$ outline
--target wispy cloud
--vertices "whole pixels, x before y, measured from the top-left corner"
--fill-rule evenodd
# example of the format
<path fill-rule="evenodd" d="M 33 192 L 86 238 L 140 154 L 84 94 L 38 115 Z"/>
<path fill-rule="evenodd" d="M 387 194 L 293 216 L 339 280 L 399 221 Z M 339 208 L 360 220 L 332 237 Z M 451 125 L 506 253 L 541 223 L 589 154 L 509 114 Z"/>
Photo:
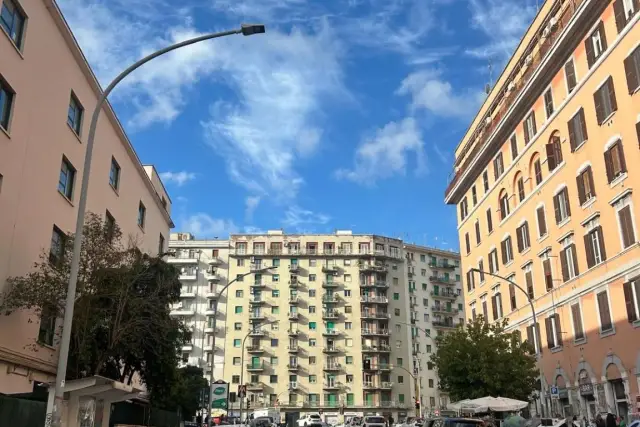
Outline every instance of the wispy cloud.
<path fill-rule="evenodd" d="M 467 50 L 466 53 L 472 56 L 485 59 L 493 58 L 502 64 L 510 57 L 521 38 L 523 33 L 527 29 L 536 13 L 536 9 L 530 0 L 470 0 L 471 23 L 472 27 L 484 33 L 488 38 L 488 43 Z"/>
<path fill-rule="evenodd" d="M 464 90 L 457 92 L 449 81 L 444 80 L 442 73 L 437 71 L 424 70 L 410 74 L 404 79 L 396 93 L 400 95 L 410 95 L 412 99 L 411 106 L 412 110 L 424 109 L 437 116 L 448 117 L 467 118 L 476 112 L 484 97 L 483 92 L 478 90 Z"/>
<path fill-rule="evenodd" d="M 248 196 L 245 200 L 245 217 L 246 221 L 251 221 L 256 208 L 257 208 L 261 200 L 262 199 L 258 196 Z"/>
<path fill-rule="evenodd" d="M 374 134 L 362 142 L 355 153 L 355 166 L 351 169 L 343 169 L 336 171 L 337 178 L 350 180 L 365 185 L 373 185 L 379 180 L 398 174 L 405 175 L 410 156 L 414 157 L 416 173 L 426 172 L 426 159 L 421 131 L 414 118 L 406 118 L 399 122 L 390 122 L 381 129 L 376 130 Z"/>
<path fill-rule="evenodd" d="M 230 234 L 236 233 L 241 229 L 231 220 L 229 220 L 214 218 L 205 213 L 197 213 L 183 219 L 180 223 L 180 227 L 179 229 L 193 234 L 198 238 L 225 238 Z"/>
<path fill-rule="evenodd" d="M 285 216 L 282 222 L 285 227 L 289 227 L 297 229 L 301 227 L 307 227 L 315 225 L 323 225 L 328 223 L 331 219 L 328 215 L 320 213 L 316 213 L 312 211 L 301 208 L 298 206 L 293 206 L 285 211 Z"/>
<path fill-rule="evenodd" d="M 183 171 L 179 172 L 175 172 L 167 171 L 168 172 L 163 172 L 159 174 L 161 179 L 166 183 L 174 184 L 178 186 L 182 186 L 188 182 L 193 180 L 196 178 L 196 174 L 192 172 Z"/>

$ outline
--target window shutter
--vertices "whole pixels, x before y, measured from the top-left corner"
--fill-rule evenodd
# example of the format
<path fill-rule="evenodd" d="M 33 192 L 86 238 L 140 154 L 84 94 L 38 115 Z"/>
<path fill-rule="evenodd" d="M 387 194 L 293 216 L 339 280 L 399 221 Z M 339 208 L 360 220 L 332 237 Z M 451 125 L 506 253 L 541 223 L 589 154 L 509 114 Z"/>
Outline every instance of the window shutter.
<path fill-rule="evenodd" d="M 599 313 L 601 321 L 601 327 L 604 332 L 612 328 L 611 317 L 609 308 L 608 304 L 607 291 L 598 294 L 597 297 L 599 309 Z"/>
<path fill-rule="evenodd" d="M 549 291 L 553 288 L 553 280 L 550 261 L 549 259 L 545 259 L 543 262 L 543 274 L 544 274 L 546 290 Z"/>
<path fill-rule="evenodd" d="M 566 209 L 567 215 L 569 217 L 571 216 L 570 199 L 569 200 L 568 190 L 566 186 L 562 191 L 564 194 L 564 201 Z"/>
<path fill-rule="evenodd" d="M 621 172 L 623 173 L 627 172 L 626 163 L 625 159 L 624 148 L 621 141 L 619 141 L 615 144 L 618 146 L 617 152 L 619 157 L 619 161 L 621 168 Z"/>
<path fill-rule="evenodd" d="M 584 338 L 584 334 L 580 312 L 580 308 L 579 304 L 574 304 L 571 308 L 573 321 L 575 340 L 579 340 Z"/>
<path fill-rule="evenodd" d="M 534 134 L 530 136 L 532 137 L 537 134 L 537 127 L 536 120 L 535 111 L 532 111 L 530 116 L 531 118 L 533 133 Z"/>
<path fill-rule="evenodd" d="M 552 142 L 554 150 L 554 157 L 555 161 L 558 166 L 563 160 L 561 145 L 561 141 L 559 137 L 557 136 L 553 138 Z"/>
<path fill-rule="evenodd" d="M 546 225 L 546 221 L 544 211 L 544 207 L 539 207 L 537 210 L 537 214 L 539 230 L 539 236 L 544 236 L 547 232 Z"/>
<path fill-rule="evenodd" d="M 578 116 L 575 116 L 567 123 L 569 135 L 569 140 L 570 144 L 571 152 L 574 152 L 576 147 L 579 144 L 576 140 L 575 132 L 574 129 L 577 124 L 576 121 Z"/>
<path fill-rule="evenodd" d="M 535 349 L 534 338 L 533 330 L 533 326 L 528 326 L 526 329 L 527 336 L 527 340 L 530 345 Z"/>
<path fill-rule="evenodd" d="M 554 337 L 553 334 L 552 321 L 550 317 L 549 318 L 545 318 L 545 325 L 547 341 L 548 348 L 551 349 L 555 347 Z"/>
<path fill-rule="evenodd" d="M 579 271 L 579 266 L 578 262 L 576 245 L 575 244 L 571 244 L 570 246 L 572 249 L 572 260 L 576 276 L 580 274 Z"/>
<path fill-rule="evenodd" d="M 608 95 L 610 100 L 611 108 L 612 106 L 612 111 L 617 111 L 617 102 L 616 98 L 614 85 L 612 77 L 609 77 L 609 78 L 606 83 L 606 84 L 608 88 Z"/>
<path fill-rule="evenodd" d="M 501 242 L 501 250 L 502 262 L 504 266 L 507 262 L 506 244 L 506 240 Z"/>
<path fill-rule="evenodd" d="M 553 171 L 556 167 L 556 162 L 553 144 L 548 142 L 545 146 L 546 149 L 547 161 L 549 172 Z"/>
<path fill-rule="evenodd" d="M 606 51 L 608 47 L 604 25 L 604 22 L 601 20 L 598 26 L 598 31 L 600 35 L 601 40 L 603 49 L 603 51 Z"/>
<path fill-rule="evenodd" d="M 558 345 L 558 346 L 562 346 L 563 342 L 562 337 L 562 331 L 559 314 L 556 313 L 554 316 L 554 319 L 556 331 L 556 341 Z"/>
<path fill-rule="evenodd" d="M 523 236 L 524 241 L 523 242 L 526 248 L 530 247 L 530 235 L 529 231 L 528 222 L 524 222 L 526 223 L 523 226 L 523 231 L 526 232 Z"/>
<path fill-rule="evenodd" d="M 522 231 L 522 227 L 518 227 L 516 231 L 517 239 L 517 243 L 518 251 L 520 254 L 523 250 L 523 244 Z"/>
<path fill-rule="evenodd" d="M 639 77 L 634 64 L 634 56 L 638 54 L 637 47 L 636 51 L 629 56 L 624 60 L 624 64 L 628 89 L 629 94 L 633 94 L 640 84 L 640 75 Z"/>
<path fill-rule="evenodd" d="M 578 114 L 579 119 L 580 123 L 579 123 L 582 128 L 582 135 L 583 141 L 587 140 L 588 136 L 586 122 L 583 108 L 581 108 Z M 582 141 L 579 141 L 580 144 Z"/>
<path fill-rule="evenodd" d="M 525 147 L 530 142 L 531 136 L 529 133 L 527 124 L 527 120 L 526 118 L 523 124 L 524 135 L 524 139 Z"/>
<path fill-rule="evenodd" d="M 607 177 L 608 182 L 610 183 L 613 179 L 613 172 L 612 155 L 612 151 L 610 147 L 604 154 L 605 166 Z"/>
<path fill-rule="evenodd" d="M 591 237 L 591 233 L 587 233 L 584 237 L 584 242 L 587 261 L 588 268 L 594 267 L 595 263 L 595 259 L 594 250 Z"/>
<path fill-rule="evenodd" d="M 565 283 L 568 279 L 569 281 L 568 263 L 566 251 L 566 249 L 563 249 L 560 253 L 561 266 L 562 272 L 563 280 Z"/>
<path fill-rule="evenodd" d="M 593 95 L 596 113 L 597 119 L 598 124 L 600 125 L 603 123 L 605 116 L 601 99 L 602 95 L 602 88 L 600 88 Z"/>
<path fill-rule="evenodd" d="M 623 235 L 623 243 L 625 248 L 631 246 L 635 241 L 635 237 L 634 233 L 632 220 L 629 206 L 626 206 L 620 210 L 619 213 L 620 222 Z"/>
<path fill-rule="evenodd" d="M 584 184 L 585 175 L 587 174 L 586 170 L 579 174 L 576 179 L 579 197 L 579 201 L 581 205 L 585 203 L 586 199 Z"/>
<path fill-rule="evenodd" d="M 492 220 L 491 210 L 489 208 L 486 213 L 487 219 L 488 232 L 491 233 L 493 229 Z"/>
<path fill-rule="evenodd" d="M 489 321 L 488 312 L 487 304 L 486 299 L 482 304 L 483 312 L 483 316 L 485 321 Z"/>
<path fill-rule="evenodd" d="M 587 172 L 587 177 L 589 181 L 589 185 L 592 197 L 595 197 L 596 195 L 593 177 L 593 172 L 591 167 L 588 167 Z"/>
<path fill-rule="evenodd" d="M 598 225 L 595 229 L 595 230 L 598 236 L 598 238 L 602 260 L 604 261 L 607 259 L 605 247 L 605 243 L 603 235 L 602 227 Z"/>
<path fill-rule="evenodd" d="M 640 122 L 636 123 L 636 131 L 639 145 L 640 147 Z"/>
<path fill-rule="evenodd" d="M 493 319 L 494 321 L 498 319 L 498 316 L 497 299 L 495 294 L 491 299 L 492 301 L 492 309 Z"/>
<path fill-rule="evenodd" d="M 553 199 L 554 203 L 555 217 L 556 223 L 559 223 L 561 221 L 561 217 L 559 203 L 559 195 L 555 195 Z"/>
<path fill-rule="evenodd" d="M 617 29 L 618 33 L 622 32 L 622 31 L 626 25 L 627 21 L 626 16 L 624 11 L 624 7 L 623 0 L 616 0 L 613 5 L 614 12 Z"/>
<path fill-rule="evenodd" d="M 530 300 L 534 298 L 535 294 L 533 287 L 532 274 L 531 272 L 526 272 L 525 275 L 525 280 L 527 288 L 527 292 L 529 296 Z"/>
<path fill-rule="evenodd" d="M 542 353 L 541 342 L 542 344 L 541 338 L 541 334 L 539 322 L 537 322 L 534 329 L 535 331 L 536 340 L 538 345 L 539 352 Z"/>
<path fill-rule="evenodd" d="M 595 54 L 593 46 L 593 44 L 591 36 L 588 36 L 585 41 L 585 47 L 587 58 L 588 63 L 588 67 L 591 68 L 593 65 L 595 61 Z"/>
<path fill-rule="evenodd" d="M 572 60 L 565 64 L 565 72 L 569 93 L 571 93 L 575 87 L 576 85 L 576 81 L 577 81 L 575 73 L 575 66 Z"/>
<path fill-rule="evenodd" d="M 635 309 L 635 306 L 633 298 L 632 286 L 632 282 L 627 282 L 623 284 L 623 288 L 626 308 L 627 312 L 627 315 L 629 323 L 632 323 L 638 320 Z"/>

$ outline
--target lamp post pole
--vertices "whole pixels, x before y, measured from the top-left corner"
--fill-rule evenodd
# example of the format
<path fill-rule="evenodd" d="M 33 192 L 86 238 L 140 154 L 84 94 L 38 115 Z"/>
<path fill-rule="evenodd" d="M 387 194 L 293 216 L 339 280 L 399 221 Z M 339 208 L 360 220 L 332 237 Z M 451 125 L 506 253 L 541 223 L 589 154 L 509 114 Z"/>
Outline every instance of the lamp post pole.
<path fill-rule="evenodd" d="M 532 317 L 534 325 L 534 345 L 536 353 L 536 360 L 539 373 L 540 389 L 540 399 L 542 414 L 544 416 L 545 409 L 548 414 L 548 409 L 546 405 L 544 393 L 544 375 L 542 365 L 540 349 L 541 344 L 538 339 L 539 329 L 537 321 L 536 313 L 534 304 L 527 291 L 513 281 L 505 277 L 492 273 L 480 270 L 476 268 L 472 268 L 471 271 L 491 276 L 505 281 L 512 285 L 523 293 L 524 293 L 529 303 L 532 313 Z"/>
<path fill-rule="evenodd" d="M 416 409 L 416 415 L 417 417 L 421 417 L 422 412 L 422 408 L 420 394 L 421 393 L 420 389 L 420 385 L 419 381 L 415 375 L 406 368 L 402 366 L 393 366 L 393 369 L 400 369 L 405 371 L 406 372 L 413 378 L 414 382 L 414 390 L 418 396 L 417 399 L 420 403 L 420 407 Z"/>
<path fill-rule="evenodd" d="M 406 371 L 413 377 L 416 382 L 417 386 L 415 387 L 417 391 L 418 395 L 417 394 L 417 399 L 420 403 L 420 407 L 419 411 L 418 416 L 421 416 L 422 412 L 422 408 L 421 391 L 419 380 L 417 380 L 415 376 L 409 371 L 405 368 L 403 367 L 397 366 L 395 367 L 403 369 Z M 411 327 L 423 332 L 425 335 L 425 337 L 431 339 L 433 342 L 433 339 L 430 334 L 428 334 L 426 330 L 415 325 L 409 323 L 403 322 L 398 322 L 399 324 L 403 324 Z"/>
<path fill-rule="evenodd" d="M 100 113 L 109 95 L 117 85 L 128 75 L 146 63 L 160 56 L 177 49 L 203 41 L 237 34 L 250 35 L 264 33 L 265 29 L 264 25 L 247 25 L 243 24 L 241 28 L 228 31 L 207 34 L 177 43 L 154 52 L 134 63 L 117 76 L 105 89 L 98 100 L 94 109 L 88 135 L 82 177 L 73 247 L 73 254 L 70 269 L 64 313 L 62 334 L 59 349 L 59 356 L 56 375 L 54 397 L 51 407 L 47 407 L 47 414 L 45 418 L 45 426 L 61 427 L 62 419 L 62 404 L 67 367 L 73 315 L 83 236 L 83 231 L 93 150 L 96 130 Z"/>

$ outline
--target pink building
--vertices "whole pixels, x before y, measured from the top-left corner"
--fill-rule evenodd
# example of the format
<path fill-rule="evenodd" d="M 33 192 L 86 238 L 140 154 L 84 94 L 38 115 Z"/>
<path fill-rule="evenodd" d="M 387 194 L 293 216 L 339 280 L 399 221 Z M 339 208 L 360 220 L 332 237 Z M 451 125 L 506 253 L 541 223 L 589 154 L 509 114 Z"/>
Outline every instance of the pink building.
<path fill-rule="evenodd" d="M 86 143 L 90 117 L 100 91 L 100 86 L 54 0 L 0 0 L 0 292 L 5 285 L 6 278 L 27 273 L 43 251 L 50 251 L 62 234 L 74 231 Z M 154 168 L 142 165 L 113 110 L 108 105 L 102 112 L 96 138 L 87 210 L 115 220 L 126 235 L 136 238 L 143 250 L 154 254 L 164 247 L 172 225 L 170 200 Z M 57 359 L 50 325 L 41 325 L 38 319 L 26 312 L 9 316 L 0 315 L 0 393 L 30 392 L 36 381 L 51 381 L 55 375 Z M 26 347 L 35 344 L 38 352 Z"/>

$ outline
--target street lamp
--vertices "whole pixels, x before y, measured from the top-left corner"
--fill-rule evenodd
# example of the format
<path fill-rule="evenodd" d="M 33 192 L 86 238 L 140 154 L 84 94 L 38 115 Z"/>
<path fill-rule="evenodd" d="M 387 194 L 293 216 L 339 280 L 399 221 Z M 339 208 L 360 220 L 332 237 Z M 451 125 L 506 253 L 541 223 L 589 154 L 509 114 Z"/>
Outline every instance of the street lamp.
<path fill-rule="evenodd" d="M 539 327 L 537 321 L 535 308 L 533 301 L 530 297 L 528 292 L 516 283 L 508 278 L 499 275 L 474 268 L 470 268 L 471 273 L 476 272 L 480 274 L 488 275 L 505 281 L 512 285 L 524 293 L 529 303 L 531 309 L 534 326 L 534 348 L 536 352 L 536 359 L 539 371 L 540 389 L 540 396 L 541 406 L 544 415 L 545 404 L 544 391 L 544 377 L 541 359 L 541 355 L 539 347 L 541 343 L 538 340 Z"/>
<path fill-rule="evenodd" d="M 243 339 L 241 350 L 241 368 L 240 381 L 240 385 L 244 385 L 243 379 L 244 369 L 245 371 L 244 361 L 245 347 L 245 343 L 248 337 L 260 327 L 263 327 L 269 325 L 275 324 L 279 322 L 279 320 L 271 321 L 259 324 L 260 325 L 253 324 L 248 332 Z M 241 399 L 240 397 L 239 414 L 239 420 L 242 425 L 243 396 Z"/>
<path fill-rule="evenodd" d="M 88 135 L 82 177 L 82 182 L 79 200 L 72 258 L 66 298 L 62 333 L 59 351 L 59 358 L 57 366 L 53 407 L 47 409 L 45 420 L 51 420 L 51 427 L 61 427 L 63 392 L 66 375 L 76 290 L 80 259 L 84 223 L 93 149 L 97 124 L 101 110 L 109 95 L 118 83 L 135 70 L 146 63 L 160 56 L 177 49 L 203 41 L 231 35 L 240 34 L 247 36 L 266 32 L 265 25 L 257 24 L 242 24 L 241 28 L 222 32 L 212 33 L 193 38 L 177 43 L 154 52 L 134 63 L 117 76 L 105 89 L 98 100 L 94 109 Z"/>
<path fill-rule="evenodd" d="M 211 427 L 212 423 L 211 411 L 211 407 L 213 399 L 214 376 L 215 360 L 216 336 L 215 332 L 217 323 L 217 310 L 219 298 L 221 298 L 223 293 L 234 283 L 243 278 L 251 274 L 262 273 L 274 268 L 272 267 L 268 267 L 257 270 L 248 272 L 238 276 L 234 279 L 228 282 L 214 299 L 213 312 L 214 310 L 213 327 L 214 333 L 212 343 L 212 353 L 210 371 L 210 389 L 208 407 L 208 416 L 209 414 L 207 425 Z"/>

